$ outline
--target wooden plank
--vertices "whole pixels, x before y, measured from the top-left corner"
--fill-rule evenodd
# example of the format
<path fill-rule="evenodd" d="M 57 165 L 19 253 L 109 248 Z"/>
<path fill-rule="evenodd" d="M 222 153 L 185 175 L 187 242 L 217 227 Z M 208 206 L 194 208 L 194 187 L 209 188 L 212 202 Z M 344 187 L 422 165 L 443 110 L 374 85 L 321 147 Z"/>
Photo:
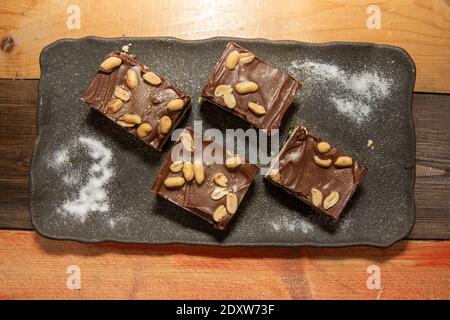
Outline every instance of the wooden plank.
<path fill-rule="evenodd" d="M 415 122 L 417 146 L 417 175 L 415 191 L 417 222 L 409 238 L 420 239 L 450 239 L 450 132 L 449 128 L 450 118 L 450 95 L 415 94 L 413 100 L 413 107 Z M 35 118 L 37 99 L 37 80 L 0 80 L 0 228 L 31 229 L 28 207 L 29 198 L 28 179 L 32 149 L 36 133 L 36 125 Z"/>
<path fill-rule="evenodd" d="M 218 36 L 259 37 L 271 39 L 288 39 L 312 42 L 345 41 L 357 41 L 392 44 L 405 48 L 413 57 L 417 65 L 417 76 L 416 91 L 427 92 L 450 92 L 450 7 L 448 1 L 432 1 L 386 0 L 380 1 L 362 0 L 349 3 L 336 0 L 308 0 L 296 2 L 287 0 L 247 1 L 233 0 L 229 1 L 175 0 L 148 1 L 142 0 L 129 1 L 111 0 L 107 2 L 97 2 L 86 0 L 76 1 L 77 6 L 73 6 L 73 1 L 2 0 L 0 11 L 0 39 L 2 47 L 0 54 L 0 78 L 39 78 L 38 56 L 42 48 L 53 41 L 63 38 L 77 38 L 93 35 L 108 37 L 133 36 L 171 36 L 189 39 L 197 39 Z M 380 9 L 380 28 L 368 29 L 371 21 Z M 80 11 L 79 28 L 75 19 Z"/>
<path fill-rule="evenodd" d="M 108 243 L 91 245 L 62 241 L 51 241 L 38 236 L 34 232 L 20 231 L 0 231 L 0 299 L 96 299 L 100 298 L 141 299 L 360 299 L 450 299 L 450 241 L 433 242 L 405 241 L 387 249 L 361 248 L 330 249 L 294 248 L 287 249 L 273 248 L 222 248 L 172 245 L 161 246 L 127 245 Z M 67 268 L 72 265 L 80 266 L 81 290 L 68 289 L 66 285 L 68 275 Z M 368 289 L 367 284 L 368 275 L 367 268 L 373 265 L 380 267 L 381 289 Z"/>

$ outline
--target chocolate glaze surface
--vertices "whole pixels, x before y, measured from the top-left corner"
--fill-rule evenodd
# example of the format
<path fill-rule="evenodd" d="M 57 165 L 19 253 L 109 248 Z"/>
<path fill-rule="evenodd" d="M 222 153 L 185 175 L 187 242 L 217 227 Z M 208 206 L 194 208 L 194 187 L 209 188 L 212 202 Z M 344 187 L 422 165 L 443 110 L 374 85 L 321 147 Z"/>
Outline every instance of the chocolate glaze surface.
<path fill-rule="evenodd" d="M 172 152 L 169 152 L 164 164 L 159 173 L 155 178 L 152 186 L 151 191 L 187 210 L 205 220 L 213 224 L 218 228 L 224 230 L 228 224 L 237 212 L 233 215 L 227 214 L 225 218 L 219 222 L 213 221 L 213 213 L 218 206 L 222 205 L 226 205 L 226 196 L 218 200 L 211 199 L 211 193 L 218 187 L 213 180 L 214 173 L 222 173 L 226 175 L 228 179 L 228 190 L 236 194 L 239 206 L 258 171 L 258 167 L 241 158 L 243 162 L 240 166 L 234 169 L 229 169 L 222 163 L 207 162 L 203 161 L 205 172 L 205 179 L 203 183 L 199 185 L 193 180 L 178 188 L 167 188 L 164 184 L 165 179 L 171 177 L 183 176 L 181 172 L 176 173 L 170 172 L 170 165 L 177 160 L 182 158 L 172 159 Z M 196 142 L 196 146 L 195 153 L 201 144 L 202 149 L 208 148 L 213 156 L 218 152 L 224 160 L 233 155 L 221 145 L 199 135 L 193 133 L 193 129 L 189 128 L 184 131 L 190 134 Z M 194 152 L 189 155 L 188 160 L 194 163 Z M 181 142 L 177 141 L 172 148 L 181 147 Z M 199 159 L 196 155 L 195 159 Z"/>
<path fill-rule="evenodd" d="M 343 152 L 333 147 L 328 153 L 320 154 L 317 150 L 317 144 L 323 141 L 321 138 L 308 132 L 306 128 L 302 126 L 297 126 L 293 131 L 290 137 L 277 157 L 279 164 L 280 181 L 276 181 L 270 178 L 270 174 L 266 176 L 269 180 L 281 186 L 286 190 L 307 203 L 320 212 L 334 219 L 338 219 L 346 205 L 367 172 L 367 168 L 354 159 L 353 165 L 346 168 L 338 168 L 334 166 L 335 160 L 340 156 L 346 156 Z M 324 199 L 332 192 L 335 191 L 339 193 L 339 200 L 332 208 L 325 210 L 321 204 L 318 208 L 312 204 L 311 191 L 312 187 L 321 191 Z M 331 159 L 332 163 L 330 167 L 326 168 L 319 167 L 313 160 L 316 155 L 322 159 Z"/>
<path fill-rule="evenodd" d="M 270 135 L 270 129 L 275 129 L 280 127 L 282 119 L 287 110 L 297 95 L 301 88 L 300 82 L 280 69 L 270 65 L 258 58 L 256 54 L 254 59 L 251 63 L 245 64 L 238 63 L 234 70 L 230 70 L 225 67 L 225 62 L 228 55 L 235 50 L 241 53 L 252 53 L 233 42 L 229 42 L 226 47 L 214 70 L 208 80 L 202 91 L 202 97 L 220 107 L 238 116 L 258 128 L 267 129 Z M 214 92 L 216 87 L 223 84 L 231 85 L 233 89 L 233 94 L 237 103 L 235 108 L 231 109 L 225 105 L 222 97 L 215 97 Z M 259 88 L 255 93 L 242 94 L 238 94 L 235 89 L 235 85 L 243 81 L 251 81 L 257 83 Z M 257 115 L 247 108 L 250 101 L 262 105 L 266 108 L 266 115 Z"/>
<path fill-rule="evenodd" d="M 191 98 L 170 82 L 164 79 L 161 75 L 157 74 L 163 81 L 157 86 L 147 83 L 141 76 L 151 69 L 137 61 L 134 56 L 123 52 L 115 51 L 106 56 L 103 60 L 113 56 L 122 58 L 122 64 L 114 69 L 107 71 L 99 68 L 83 95 L 82 100 L 92 107 L 100 112 L 110 119 L 115 122 L 121 118 L 126 113 L 139 115 L 143 122 L 149 123 L 152 127 L 151 133 L 144 138 L 139 138 L 149 145 L 157 149 L 161 148 L 173 130 L 190 109 Z M 107 107 L 108 102 L 115 98 L 114 93 L 116 86 L 119 86 L 131 93 L 131 97 L 129 101 L 124 103 L 121 109 L 115 113 L 108 112 Z M 126 81 L 127 71 L 132 68 L 138 73 L 138 86 L 132 89 L 128 88 Z M 168 134 L 161 133 L 159 126 L 159 119 L 166 115 L 172 119 L 172 128 Z M 170 111 L 165 107 L 170 100 L 181 98 L 184 102 L 184 108 L 178 111 Z M 123 128 L 137 137 L 136 131 L 137 126 L 129 128 Z"/>

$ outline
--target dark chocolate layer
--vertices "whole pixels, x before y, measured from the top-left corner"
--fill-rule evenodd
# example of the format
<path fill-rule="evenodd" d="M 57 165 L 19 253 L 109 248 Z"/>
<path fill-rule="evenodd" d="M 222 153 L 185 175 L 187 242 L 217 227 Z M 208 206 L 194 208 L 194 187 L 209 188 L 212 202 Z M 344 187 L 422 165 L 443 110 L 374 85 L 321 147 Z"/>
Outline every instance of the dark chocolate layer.
<path fill-rule="evenodd" d="M 258 167 L 249 163 L 243 159 L 243 163 L 235 169 L 228 169 L 224 164 L 203 162 L 205 177 L 203 183 L 199 184 L 194 180 L 188 182 L 177 188 L 167 188 L 164 183 L 165 179 L 172 177 L 183 177 L 182 172 L 173 173 L 170 168 L 174 161 L 171 156 L 170 152 L 159 174 L 154 180 L 151 190 L 161 196 L 196 215 L 213 224 L 220 229 L 225 229 L 232 218 L 236 214 L 227 214 L 221 221 L 214 221 L 213 214 L 217 207 L 221 205 L 226 206 L 226 196 L 215 201 L 211 197 L 212 192 L 219 186 L 213 181 L 213 176 L 217 173 L 222 173 L 226 175 L 228 179 L 228 183 L 227 190 L 236 194 L 239 205 L 244 197 L 258 171 Z M 203 137 L 201 143 L 203 150 L 207 147 L 212 148 L 221 153 L 225 160 L 232 155 L 224 147 L 214 142 Z M 192 129 L 189 128 L 184 131 L 190 134 L 196 141 L 200 141 L 201 137 L 193 133 Z M 181 142 L 177 141 L 172 148 L 176 148 Z M 190 161 L 194 163 L 193 153 Z"/>
<path fill-rule="evenodd" d="M 152 85 L 145 81 L 142 77 L 146 72 L 152 71 L 146 66 L 137 61 L 134 56 L 123 52 L 116 51 L 107 55 L 104 60 L 110 57 L 119 57 L 122 61 L 121 65 L 108 71 L 102 70 L 100 67 L 83 95 L 82 100 L 95 109 L 99 111 L 114 122 L 120 121 L 121 117 L 125 114 L 136 114 L 140 116 L 142 121 L 151 125 L 152 130 L 148 136 L 139 138 L 149 145 L 159 150 L 170 135 L 173 130 L 185 115 L 190 108 L 191 98 L 170 82 L 166 80 L 160 75 L 161 83 L 158 85 Z M 116 98 L 114 94 L 116 86 L 119 86 L 131 94 L 130 100 L 124 103 L 120 110 L 115 113 L 111 112 L 107 106 L 110 101 Z M 170 131 L 164 135 L 159 128 L 159 122 L 162 116 L 168 116 L 172 121 L 172 126 Z M 138 76 L 138 85 L 134 88 L 127 87 L 127 72 L 131 68 L 137 72 Z M 180 98 L 184 101 L 184 106 L 181 110 L 175 111 L 171 111 L 167 110 L 166 106 L 169 101 Z M 137 125 L 132 127 L 125 127 L 123 128 L 137 137 Z"/>
<path fill-rule="evenodd" d="M 220 59 L 202 91 L 202 97 L 209 101 L 238 116 L 245 120 L 257 128 L 267 129 L 270 135 L 270 129 L 279 128 L 285 113 L 297 95 L 301 87 L 300 82 L 280 69 L 270 65 L 260 59 L 255 55 L 253 62 L 245 64 L 238 63 L 234 70 L 230 70 L 225 67 L 225 62 L 229 54 L 234 51 L 241 53 L 252 53 L 237 44 L 230 41 L 226 47 Z M 222 97 L 216 97 L 214 93 L 217 85 L 231 85 L 233 89 L 233 94 L 236 100 L 236 106 L 232 110 L 226 106 Z M 241 81 L 251 81 L 256 83 L 259 87 L 257 91 L 253 93 L 241 94 L 237 93 L 234 86 Z M 266 115 L 257 115 L 247 108 L 249 102 L 257 103 L 265 107 L 266 111 Z"/>
<path fill-rule="evenodd" d="M 343 168 L 339 168 L 334 165 L 337 158 L 341 156 L 348 156 L 341 151 L 333 147 L 327 152 L 322 154 L 317 151 L 317 144 L 323 141 L 320 137 L 310 134 L 304 127 L 300 126 L 295 129 L 277 157 L 279 162 L 278 167 L 279 176 L 271 176 L 275 171 L 271 169 L 266 177 L 273 182 L 282 187 L 300 199 L 306 202 L 322 213 L 334 219 L 338 219 L 346 205 L 367 172 L 367 168 L 354 159 L 351 166 Z M 311 188 L 315 188 L 321 192 L 324 200 L 333 191 L 338 192 L 339 196 L 338 202 L 332 207 L 326 210 L 324 208 L 323 203 L 318 206 L 313 206 Z M 319 167 L 314 160 L 314 156 L 318 156 L 321 159 L 331 159 L 331 166 L 327 168 Z"/>

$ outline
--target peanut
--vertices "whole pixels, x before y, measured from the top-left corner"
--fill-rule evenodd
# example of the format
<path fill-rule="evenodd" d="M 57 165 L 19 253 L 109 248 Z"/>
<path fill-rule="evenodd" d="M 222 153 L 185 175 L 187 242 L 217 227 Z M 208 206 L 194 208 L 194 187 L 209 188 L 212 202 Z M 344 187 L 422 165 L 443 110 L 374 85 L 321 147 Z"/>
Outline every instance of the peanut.
<path fill-rule="evenodd" d="M 215 175 L 214 173 L 213 179 L 216 184 L 221 187 L 227 187 L 228 183 L 228 179 L 226 175 L 222 173 L 216 173 Z"/>
<path fill-rule="evenodd" d="M 181 142 L 183 146 L 187 151 L 192 152 L 194 149 L 194 142 L 192 137 L 189 133 L 185 132 L 184 132 L 180 134 L 179 139 Z"/>
<path fill-rule="evenodd" d="M 229 93 L 231 94 L 225 94 L 223 97 L 224 102 L 225 104 L 228 108 L 233 109 L 236 105 L 236 100 L 233 94 Z"/>
<path fill-rule="evenodd" d="M 319 190 L 315 188 L 312 188 L 311 190 L 312 202 L 314 206 L 318 207 L 322 204 L 323 196 L 322 192 Z"/>
<path fill-rule="evenodd" d="M 226 208 L 228 212 L 228 213 L 233 214 L 237 211 L 238 204 L 238 200 L 236 194 L 231 192 L 227 194 L 226 199 Z"/>
<path fill-rule="evenodd" d="M 172 122 L 171 118 L 167 116 L 162 116 L 159 123 L 161 133 L 163 134 L 167 134 L 169 133 L 172 126 Z"/>
<path fill-rule="evenodd" d="M 255 57 L 252 53 L 248 52 L 246 53 L 240 53 L 239 56 L 239 63 L 243 64 L 247 64 L 252 62 L 253 61 Z"/>
<path fill-rule="evenodd" d="M 321 142 L 317 144 L 317 148 L 318 152 L 322 154 L 330 151 L 331 149 L 331 147 L 329 143 L 321 141 L 323 142 Z"/>
<path fill-rule="evenodd" d="M 106 107 L 107 111 L 108 112 L 115 113 L 119 111 L 123 105 L 123 103 L 121 99 L 115 98 L 108 103 Z"/>
<path fill-rule="evenodd" d="M 122 61 L 121 58 L 113 56 L 106 59 L 101 63 L 100 68 L 104 70 L 104 71 L 108 71 L 120 65 L 121 65 Z"/>
<path fill-rule="evenodd" d="M 183 99 L 181 99 L 177 98 L 179 99 L 174 99 L 168 102 L 167 107 L 168 110 L 171 111 L 177 111 L 183 109 L 184 105 L 184 103 Z"/>
<path fill-rule="evenodd" d="M 254 82 L 248 81 L 244 81 L 236 84 L 235 88 L 238 93 L 241 94 L 253 93 L 257 91 L 258 89 L 258 85 Z"/>
<path fill-rule="evenodd" d="M 182 172 L 185 179 L 185 180 L 189 182 L 189 181 L 193 180 L 194 176 L 194 171 L 193 166 L 191 162 L 185 162 L 183 165 Z"/>
<path fill-rule="evenodd" d="M 164 185 L 168 188 L 176 188 L 181 186 L 184 185 L 185 181 L 186 180 L 182 177 L 169 177 L 164 180 Z"/>
<path fill-rule="evenodd" d="M 141 138 L 144 138 L 148 136 L 152 130 L 152 128 L 150 124 L 146 123 L 141 123 L 143 124 L 140 124 L 136 131 L 137 135 Z"/>
<path fill-rule="evenodd" d="M 230 192 L 225 188 L 221 187 L 216 187 L 211 194 L 211 198 L 214 200 L 218 200 L 222 198 Z"/>
<path fill-rule="evenodd" d="M 256 103 L 250 102 L 248 104 L 249 109 L 254 113 L 257 115 L 264 115 L 266 112 L 265 107 Z"/>
<path fill-rule="evenodd" d="M 239 61 L 239 52 L 235 50 L 236 51 L 232 51 L 227 57 L 225 63 L 226 68 L 230 70 L 234 70 L 236 66 Z"/>
<path fill-rule="evenodd" d="M 324 168 L 328 168 L 331 164 L 331 159 L 320 159 L 318 156 L 314 156 L 314 161 L 316 164 L 317 165 Z"/>
<path fill-rule="evenodd" d="M 324 209 L 326 210 L 334 206 L 339 200 L 339 193 L 334 191 L 333 191 L 324 199 L 323 204 Z"/>
<path fill-rule="evenodd" d="M 120 120 L 130 124 L 141 124 L 141 117 L 139 115 L 133 114 L 124 114 L 120 119 Z"/>
<path fill-rule="evenodd" d="M 123 101 L 129 101 L 131 97 L 131 93 L 127 90 L 119 86 L 116 86 L 114 93 L 115 96 Z"/>
<path fill-rule="evenodd" d="M 215 90 L 214 93 L 214 94 L 216 97 L 220 97 L 226 94 L 231 94 L 233 92 L 233 88 L 229 85 L 218 85 Z"/>
<path fill-rule="evenodd" d="M 194 172 L 194 177 L 197 184 L 200 185 L 203 183 L 205 176 L 204 171 L 204 167 L 202 163 L 195 163 L 195 161 L 193 166 Z"/>
<path fill-rule="evenodd" d="M 335 164 L 336 167 L 349 167 L 353 165 L 353 161 L 351 157 L 345 156 L 341 156 L 336 159 Z"/>
<path fill-rule="evenodd" d="M 226 158 L 225 166 L 230 169 L 232 169 L 236 168 L 241 165 L 241 158 L 238 156 L 234 156 L 227 159 Z"/>
<path fill-rule="evenodd" d="M 119 121 L 116 121 L 117 124 L 123 127 L 128 128 L 133 127 L 136 125 L 132 123 L 123 122 L 125 121 L 117 120 Z"/>
<path fill-rule="evenodd" d="M 225 218 L 227 214 L 227 213 L 226 209 L 224 205 L 219 205 L 221 206 L 217 207 L 213 213 L 213 220 L 217 222 L 219 222 Z"/>
<path fill-rule="evenodd" d="M 127 72 L 126 80 L 127 82 L 128 87 L 132 89 L 136 87 L 138 84 L 138 76 L 135 70 L 131 69 L 130 68 Z"/>
<path fill-rule="evenodd" d="M 179 160 L 174 162 L 170 165 L 170 167 L 169 168 L 171 172 L 176 173 L 177 173 L 181 171 L 183 167 L 183 161 Z"/>
<path fill-rule="evenodd" d="M 160 77 L 158 76 L 153 72 L 146 72 L 143 76 L 144 80 L 153 85 L 157 85 L 161 84 L 162 81 Z"/>

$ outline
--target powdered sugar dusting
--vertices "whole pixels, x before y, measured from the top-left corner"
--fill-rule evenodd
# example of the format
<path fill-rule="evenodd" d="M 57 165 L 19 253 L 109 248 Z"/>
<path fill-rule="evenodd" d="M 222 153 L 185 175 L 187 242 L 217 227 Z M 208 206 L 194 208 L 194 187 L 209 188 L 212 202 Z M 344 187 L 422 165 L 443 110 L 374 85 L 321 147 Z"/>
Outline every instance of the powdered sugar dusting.
<path fill-rule="evenodd" d="M 299 231 L 305 234 L 306 234 L 313 230 L 313 226 L 310 222 L 306 221 L 302 221 L 291 219 L 287 217 L 283 216 L 275 221 L 271 221 L 270 224 L 273 229 L 277 232 L 282 231 L 297 232 Z"/>
<path fill-rule="evenodd" d="M 79 172 L 75 171 L 66 172 L 62 177 L 63 182 L 68 185 L 73 185 L 78 188 L 76 196 L 66 199 L 58 210 L 62 214 L 68 214 L 78 218 L 82 223 L 91 212 L 107 212 L 110 208 L 110 202 L 106 188 L 114 172 L 112 165 L 112 152 L 101 142 L 93 138 L 82 136 L 77 139 L 71 147 L 75 152 L 79 152 L 83 149 L 85 149 L 91 161 L 85 169 Z M 70 162 L 69 150 L 65 149 L 56 153 L 53 163 L 51 163 L 51 167 L 61 169 Z M 84 179 L 85 183 L 81 183 Z"/>
<path fill-rule="evenodd" d="M 295 74 L 299 72 L 303 75 L 297 77 L 302 80 L 304 87 L 310 87 L 321 86 L 329 88 L 333 88 L 333 91 L 327 98 L 331 105 L 341 114 L 354 121 L 359 125 L 370 119 L 371 114 L 379 102 L 387 98 L 391 91 L 391 87 L 393 83 L 393 79 L 381 74 L 376 70 L 365 70 L 357 72 L 349 72 L 335 65 L 312 60 L 306 60 L 304 61 L 295 61 L 291 62 L 290 71 Z"/>

